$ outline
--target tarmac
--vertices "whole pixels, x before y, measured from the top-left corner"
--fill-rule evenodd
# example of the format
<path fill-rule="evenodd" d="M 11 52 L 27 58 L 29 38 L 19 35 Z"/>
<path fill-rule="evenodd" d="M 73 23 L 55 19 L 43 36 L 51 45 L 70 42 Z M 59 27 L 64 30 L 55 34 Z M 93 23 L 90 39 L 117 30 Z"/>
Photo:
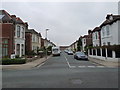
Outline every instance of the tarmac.
<path fill-rule="evenodd" d="M 40 58 L 31 62 L 29 62 L 25 64 L 20 64 L 18 65 L 19 64 L 13 65 L 0 65 L 0 69 L 5 70 L 23 70 L 28 69 L 26 70 L 39 66 L 40 65 L 49 59 L 52 55 L 51 55 L 47 57 L 47 60 L 46 57 Z M 89 59 L 88 57 L 89 61 L 94 62 L 94 63 L 108 67 L 120 67 L 120 62 L 119 62 L 105 61 L 93 58 L 89 57 Z"/>

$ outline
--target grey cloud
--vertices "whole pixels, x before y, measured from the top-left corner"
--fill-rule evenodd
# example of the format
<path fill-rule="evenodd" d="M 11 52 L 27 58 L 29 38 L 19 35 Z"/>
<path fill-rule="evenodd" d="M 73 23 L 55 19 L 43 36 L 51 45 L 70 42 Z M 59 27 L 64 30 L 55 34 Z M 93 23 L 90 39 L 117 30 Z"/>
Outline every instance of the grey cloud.
<path fill-rule="evenodd" d="M 84 2 L 86 3 L 80 2 L 76 2 L 72 3 L 68 2 L 67 3 L 63 2 L 64 3 L 49 2 L 51 3 L 46 2 L 46 3 L 39 2 L 29 3 L 31 2 L 25 3 L 21 3 L 15 2 L 17 3 L 3 3 L 2 8 L 6 10 L 11 14 L 14 14 L 22 18 L 24 21 L 28 21 L 30 29 L 31 28 L 33 28 L 42 33 L 43 37 L 45 36 L 45 29 L 47 28 L 51 29 L 48 32 L 48 38 L 52 41 L 60 45 L 68 45 L 74 41 L 81 35 L 87 34 L 87 30 L 89 29 L 93 29 L 94 27 L 98 26 L 105 20 L 105 16 L 109 13 L 117 14 L 118 9 L 117 2 L 111 2 L 113 3 L 107 2 L 100 2 L 102 3 L 97 2 L 91 3 L 93 2 Z"/>

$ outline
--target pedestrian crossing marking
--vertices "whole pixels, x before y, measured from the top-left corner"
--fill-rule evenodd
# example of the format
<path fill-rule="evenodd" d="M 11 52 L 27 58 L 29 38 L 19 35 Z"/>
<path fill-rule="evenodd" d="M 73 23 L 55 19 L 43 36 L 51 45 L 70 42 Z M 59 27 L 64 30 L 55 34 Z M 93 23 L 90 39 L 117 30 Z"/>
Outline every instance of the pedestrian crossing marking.
<path fill-rule="evenodd" d="M 81 68 L 82 67 L 87 67 L 85 66 L 77 66 Z"/>
<path fill-rule="evenodd" d="M 86 66 L 89 67 L 94 68 L 96 66 Z"/>
<path fill-rule="evenodd" d="M 105 66 L 95 66 L 97 67 L 101 67 L 101 68 Z"/>
<path fill-rule="evenodd" d="M 76 68 L 76 66 L 70 66 L 70 68 Z"/>
<path fill-rule="evenodd" d="M 70 68 L 78 68 L 76 67 L 81 68 L 104 68 L 106 66 L 88 66 L 82 65 L 84 66 L 70 66 Z"/>

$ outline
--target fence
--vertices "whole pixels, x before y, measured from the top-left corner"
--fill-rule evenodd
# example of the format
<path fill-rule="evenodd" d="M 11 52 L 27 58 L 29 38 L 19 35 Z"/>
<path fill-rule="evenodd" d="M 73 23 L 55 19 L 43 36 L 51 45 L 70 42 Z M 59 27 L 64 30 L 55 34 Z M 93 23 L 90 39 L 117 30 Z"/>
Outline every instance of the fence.
<path fill-rule="evenodd" d="M 106 48 L 95 48 L 93 49 L 88 49 L 88 56 L 94 58 L 96 58 L 102 60 L 115 61 L 116 61 L 120 60 L 120 51 L 114 51 L 110 49 Z"/>

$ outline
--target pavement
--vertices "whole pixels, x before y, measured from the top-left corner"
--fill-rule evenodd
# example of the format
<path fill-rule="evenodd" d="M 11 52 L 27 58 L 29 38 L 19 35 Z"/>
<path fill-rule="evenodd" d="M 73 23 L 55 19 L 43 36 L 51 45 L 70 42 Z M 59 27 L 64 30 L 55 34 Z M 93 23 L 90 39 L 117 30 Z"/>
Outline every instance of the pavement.
<path fill-rule="evenodd" d="M 27 64 L 23 64 L 9 65 L 0 65 L 0 69 L 5 70 L 19 70 L 30 69 L 34 67 L 36 67 L 44 62 L 50 58 L 51 56 L 52 55 L 48 56 L 46 60 L 46 57 L 40 58 L 35 60 L 31 62 L 25 63 Z"/>
<path fill-rule="evenodd" d="M 120 62 L 107 61 L 105 61 L 98 59 L 90 57 L 88 57 L 90 61 L 94 62 L 94 63 L 108 67 L 120 67 Z"/>

